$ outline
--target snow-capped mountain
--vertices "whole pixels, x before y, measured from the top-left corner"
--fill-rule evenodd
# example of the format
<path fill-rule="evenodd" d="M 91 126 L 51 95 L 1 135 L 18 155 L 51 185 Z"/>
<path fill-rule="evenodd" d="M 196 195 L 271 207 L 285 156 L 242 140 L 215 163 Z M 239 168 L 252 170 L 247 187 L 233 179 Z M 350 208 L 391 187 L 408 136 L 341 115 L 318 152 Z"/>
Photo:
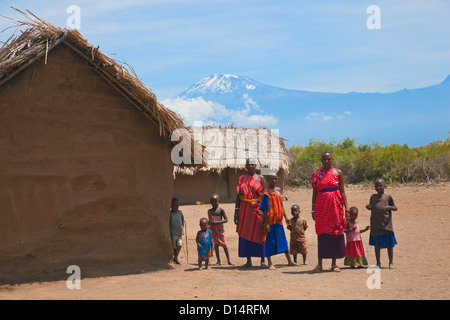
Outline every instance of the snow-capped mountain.
<path fill-rule="evenodd" d="M 223 104 L 225 107 L 233 109 L 239 109 L 244 106 L 246 101 L 250 99 L 255 102 L 260 102 L 264 103 L 273 99 L 291 95 L 298 92 L 260 83 L 248 77 L 229 74 L 213 74 L 201 79 L 189 87 L 177 96 L 181 98 L 196 98 L 200 97 L 207 101 L 211 101 Z"/>
<path fill-rule="evenodd" d="M 187 97 L 188 96 L 193 93 L 196 94 L 205 94 L 214 93 L 218 94 L 246 90 L 250 91 L 261 85 L 253 80 L 247 77 L 233 75 L 231 74 L 213 74 L 202 79 L 197 82 L 188 88 L 184 93 Z"/>
<path fill-rule="evenodd" d="M 201 79 L 192 85 L 179 95 L 179 97 L 193 98 L 198 97 L 203 97 L 204 99 L 217 100 L 221 101 L 231 106 L 237 104 L 242 103 L 242 98 L 248 95 L 265 99 L 268 97 L 275 95 L 279 95 L 283 92 L 291 90 L 284 89 L 271 86 L 260 83 L 248 77 L 229 74 L 214 74 Z"/>
<path fill-rule="evenodd" d="M 202 102 L 210 107 L 193 109 L 193 116 L 200 116 L 224 124 L 232 122 L 236 125 L 259 126 L 263 125 L 281 130 L 279 134 L 294 144 L 305 143 L 313 137 L 324 140 L 349 138 L 359 138 L 361 142 L 406 143 L 413 145 L 425 144 L 435 140 L 447 138 L 450 132 L 450 75 L 439 84 L 417 89 L 405 89 L 390 93 L 331 93 L 290 90 L 263 84 L 248 77 L 228 74 L 213 74 L 196 82 L 177 96 L 178 103 L 182 101 L 186 102 L 183 108 L 188 109 L 195 103 Z"/>

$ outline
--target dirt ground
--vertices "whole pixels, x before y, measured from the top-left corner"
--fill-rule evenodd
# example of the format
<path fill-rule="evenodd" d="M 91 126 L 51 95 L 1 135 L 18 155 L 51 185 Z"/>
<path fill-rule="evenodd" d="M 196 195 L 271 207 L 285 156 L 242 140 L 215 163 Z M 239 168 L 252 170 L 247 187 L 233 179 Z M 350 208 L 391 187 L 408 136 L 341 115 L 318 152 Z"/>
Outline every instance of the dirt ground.
<path fill-rule="evenodd" d="M 286 266 L 286 258 L 283 254 L 272 257 L 277 270 L 259 267 L 259 258 L 253 258 L 253 267 L 249 269 L 240 268 L 246 260 L 237 256 L 238 239 L 232 219 L 234 204 L 221 204 L 228 214 L 230 221 L 225 225 L 228 244 L 234 266 L 227 265 L 224 253 L 221 248 L 222 266 L 213 265 L 207 270 L 197 270 L 194 236 L 199 228 L 197 223 L 201 217 L 207 216 L 208 205 L 193 205 L 181 207 L 187 221 L 188 258 L 183 250 L 181 254 L 182 265 L 171 264 L 162 268 L 135 274 L 81 279 L 81 289 L 69 290 L 65 281 L 39 282 L 0 286 L 0 299 L 105 299 L 110 300 L 125 299 L 200 300 L 285 300 L 310 299 L 363 299 L 388 300 L 425 299 L 448 300 L 450 296 L 450 258 L 449 254 L 450 240 L 450 183 L 430 186 L 420 185 L 387 188 L 385 192 L 392 195 L 399 210 L 393 213 L 394 230 L 398 243 L 394 250 L 394 269 L 387 269 L 388 261 L 386 249 L 381 252 L 382 269 L 378 273 L 368 273 L 369 269 L 351 269 L 343 265 L 343 259 L 337 261 L 343 271 L 336 273 L 327 270 L 319 274 L 310 273 L 317 263 L 317 241 L 310 213 L 311 189 L 286 190 L 285 195 L 289 199 L 284 203 L 289 213 L 291 204 L 299 204 L 308 223 L 307 238 L 308 251 L 307 264 L 291 267 Z M 349 205 L 360 207 L 359 222 L 362 229 L 369 224 L 370 212 L 364 208 L 374 190 L 350 185 L 346 190 Z M 368 245 L 369 231 L 362 234 L 366 256 L 370 266 L 375 264 L 374 249 Z M 374 277 L 380 275 L 380 287 L 369 289 L 376 284 Z M 332 261 L 324 259 L 324 267 L 328 268 Z M 217 261 L 213 256 L 212 263 Z"/>

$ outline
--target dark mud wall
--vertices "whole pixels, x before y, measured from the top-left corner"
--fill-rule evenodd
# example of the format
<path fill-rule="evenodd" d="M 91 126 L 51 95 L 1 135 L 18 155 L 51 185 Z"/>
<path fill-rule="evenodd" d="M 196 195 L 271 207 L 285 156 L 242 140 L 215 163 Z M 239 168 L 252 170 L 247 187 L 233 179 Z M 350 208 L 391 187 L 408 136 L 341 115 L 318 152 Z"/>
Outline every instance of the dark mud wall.
<path fill-rule="evenodd" d="M 106 273 L 110 266 L 168 262 L 171 257 L 171 249 L 168 231 L 168 215 L 173 188 L 172 163 L 170 159 L 171 144 L 159 134 L 159 129 L 131 105 L 126 99 L 104 80 L 80 57 L 66 46 L 61 45 L 49 53 L 47 64 L 41 59 L 0 87 L 0 279 L 18 279 L 64 272 L 69 265 L 79 265 L 82 271 L 96 266 L 99 274 Z"/>

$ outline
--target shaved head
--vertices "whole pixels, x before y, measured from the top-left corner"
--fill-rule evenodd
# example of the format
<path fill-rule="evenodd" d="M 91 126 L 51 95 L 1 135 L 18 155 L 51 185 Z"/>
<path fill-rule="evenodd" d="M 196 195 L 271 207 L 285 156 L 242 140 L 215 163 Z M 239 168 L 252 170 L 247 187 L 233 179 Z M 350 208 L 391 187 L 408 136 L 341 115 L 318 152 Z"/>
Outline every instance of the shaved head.
<path fill-rule="evenodd" d="M 327 151 L 325 153 L 324 151 L 321 155 L 321 159 L 322 158 L 326 155 L 330 155 L 332 158 L 332 153 Z"/>
<path fill-rule="evenodd" d="M 211 199 L 216 198 L 214 199 L 219 199 L 220 201 L 220 197 L 219 194 L 215 193 L 211 195 Z"/>

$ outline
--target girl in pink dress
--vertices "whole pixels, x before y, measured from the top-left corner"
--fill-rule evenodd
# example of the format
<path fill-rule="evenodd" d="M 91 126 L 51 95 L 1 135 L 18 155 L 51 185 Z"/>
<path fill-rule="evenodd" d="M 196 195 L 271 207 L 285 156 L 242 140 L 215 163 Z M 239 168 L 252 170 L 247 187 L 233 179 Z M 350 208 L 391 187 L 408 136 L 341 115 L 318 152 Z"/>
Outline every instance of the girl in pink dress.
<path fill-rule="evenodd" d="M 361 235 L 361 233 L 368 231 L 371 228 L 368 226 L 362 230 L 359 229 L 359 225 L 357 221 L 358 213 L 358 209 L 355 207 L 350 207 L 349 220 L 345 222 L 346 227 L 344 231 L 346 235 L 346 256 L 344 261 L 344 265 L 351 266 L 351 268 L 357 268 L 363 267 L 368 265 L 365 255 Z"/>

